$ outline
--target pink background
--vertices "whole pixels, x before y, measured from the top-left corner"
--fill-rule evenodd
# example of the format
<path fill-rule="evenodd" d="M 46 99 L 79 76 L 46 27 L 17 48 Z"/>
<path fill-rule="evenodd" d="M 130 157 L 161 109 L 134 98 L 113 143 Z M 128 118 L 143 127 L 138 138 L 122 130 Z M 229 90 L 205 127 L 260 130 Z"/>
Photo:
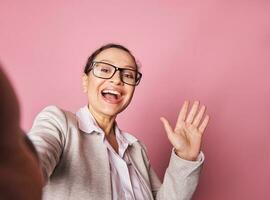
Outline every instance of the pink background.
<path fill-rule="evenodd" d="M 82 92 L 80 79 L 85 62 L 90 53 L 101 45 L 110 42 L 117 42 L 129 47 L 142 64 L 143 79 L 137 89 L 132 104 L 118 119 L 120 126 L 135 135 L 147 145 L 151 161 L 159 176 L 163 177 L 169 158 L 171 147 L 158 117 L 165 116 L 174 123 L 183 100 L 188 99 L 193 100 L 198 99 L 207 106 L 211 119 L 210 124 L 204 137 L 203 149 L 206 159 L 199 186 L 194 197 L 195 200 L 262 199 L 270 199 L 270 149 L 269 145 L 270 137 L 270 81 L 269 77 L 270 71 L 270 1 L 262 0 L 240 0 L 230 1 L 226 0 L 182 1 L 79 1 L 36 1 L 32 0 L 20 1 L 0 0 L 0 59 L 13 82 L 20 100 L 22 111 L 22 126 L 28 131 L 36 114 L 47 105 L 54 104 L 71 111 L 75 111 L 86 103 L 86 98 Z"/>

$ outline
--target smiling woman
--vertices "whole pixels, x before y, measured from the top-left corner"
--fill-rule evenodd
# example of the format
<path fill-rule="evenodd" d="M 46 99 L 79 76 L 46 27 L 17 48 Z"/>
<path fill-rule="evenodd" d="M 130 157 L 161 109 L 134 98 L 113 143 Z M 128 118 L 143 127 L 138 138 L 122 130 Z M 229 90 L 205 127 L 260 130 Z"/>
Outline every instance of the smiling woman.
<path fill-rule="evenodd" d="M 116 117 L 128 106 L 132 99 L 136 87 L 139 83 L 142 75 L 139 71 L 136 60 L 129 50 L 123 46 L 116 44 L 108 44 L 96 50 L 88 59 L 82 78 L 83 92 L 87 93 L 88 104 L 80 109 L 74 114 L 54 106 L 49 106 L 39 113 L 35 120 L 29 136 L 37 150 L 45 179 L 47 183 L 44 188 L 43 199 L 93 199 L 97 200 L 122 199 L 144 200 L 149 199 L 191 199 L 197 185 L 202 164 L 204 160 L 204 154 L 200 151 L 202 135 L 208 123 L 209 116 L 203 117 L 206 109 L 204 105 L 200 107 L 196 100 L 188 113 L 189 102 L 185 101 L 179 115 L 175 129 L 174 130 L 165 118 L 161 118 L 169 140 L 173 146 L 170 162 L 162 184 L 150 164 L 146 151 L 145 146 L 132 135 L 123 131 L 117 126 Z"/>

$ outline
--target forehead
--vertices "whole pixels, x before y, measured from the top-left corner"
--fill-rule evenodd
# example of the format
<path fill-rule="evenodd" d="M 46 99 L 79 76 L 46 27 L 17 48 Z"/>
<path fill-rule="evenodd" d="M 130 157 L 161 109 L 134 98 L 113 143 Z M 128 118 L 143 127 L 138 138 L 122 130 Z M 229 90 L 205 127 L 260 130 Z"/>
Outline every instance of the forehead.
<path fill-rule="evenodd" d="M 95 61 L 104 61 L 117 66 L 124 67 L 136 68 L 136 66 L 133 59 L 129 53 L 121 49 L 115 48 L 108 48 L 110 49 L 106 49 L 101 52 L 96 56 Z"/>

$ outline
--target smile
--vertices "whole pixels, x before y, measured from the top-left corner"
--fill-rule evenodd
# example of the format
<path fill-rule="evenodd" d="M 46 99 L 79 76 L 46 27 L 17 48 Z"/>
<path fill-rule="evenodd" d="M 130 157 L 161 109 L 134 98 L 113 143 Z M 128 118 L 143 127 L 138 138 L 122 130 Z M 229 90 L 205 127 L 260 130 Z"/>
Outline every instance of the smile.
<path fill-rule="evenodd" d="M 122 93 L 119 91 L 115 89 L 103 89 L 101 92 L 101 94 L 104 100 L 109 103 L 114 104 L 116 104 L 120 102 L 121 100 L 122 102 Z"/>

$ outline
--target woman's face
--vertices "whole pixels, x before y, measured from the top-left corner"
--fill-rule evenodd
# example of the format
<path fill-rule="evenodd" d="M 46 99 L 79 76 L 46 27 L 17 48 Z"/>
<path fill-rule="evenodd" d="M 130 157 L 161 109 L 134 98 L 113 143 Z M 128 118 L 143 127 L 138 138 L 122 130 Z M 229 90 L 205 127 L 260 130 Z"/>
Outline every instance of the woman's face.
<path fill-rule="evenodd" d="M 119 71 L 117 71 L 111 79 L 102 79 L 94 76 L 92 69 L 88 75 L 84 75 L 82 80 L 84 92 L 88 93 L 88 100 L 90 109 L 97 114 L 104 116 L 110 117 L 114 117 L 128 106 L 132 98 L 136 86 L 133 86 L 126 84 L 121 81 Z M 133 59 L 126 51 L 116 48 L 109 48 L 99 53 L 94 60 L 97 61 L 102 61 L 116 66 L 120 68 L 124 68 L 137 69 Z"/>

